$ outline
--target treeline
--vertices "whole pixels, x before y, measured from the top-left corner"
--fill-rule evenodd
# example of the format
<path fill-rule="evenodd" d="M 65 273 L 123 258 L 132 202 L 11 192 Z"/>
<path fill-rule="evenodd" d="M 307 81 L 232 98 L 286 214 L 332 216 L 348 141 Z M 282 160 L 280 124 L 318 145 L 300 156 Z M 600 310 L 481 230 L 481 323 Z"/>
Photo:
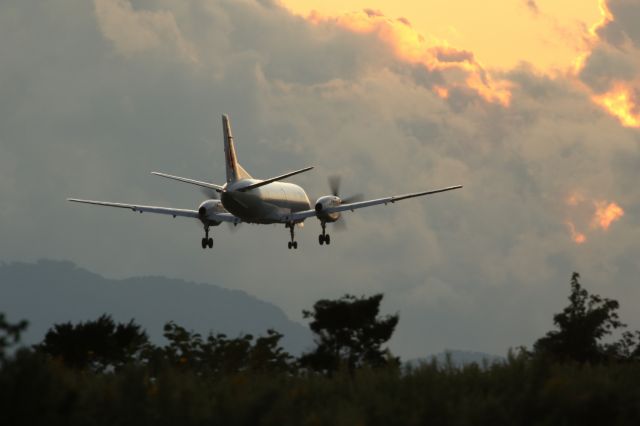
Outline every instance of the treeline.
<path fill-rule="evenodd" d="M 456 367 L 451 363 L 428 362 L 416 367 L 405 366 L 385 347 L 398 322 L 398 315 L 379 316 L 382 294 L 369 297 L 346 296 L 336 300 L 321 300 L 304 313 L 315 336 L 315 348 L 296 358 L 280 347 L 281 334 L 272 330 L 263 336 L 210 334 L 204 337 L 169 321 L 164 327 L 165 345 L 154 345 L 136 322 L 116 323 L 107 314 L 89 322 L 54 324 L 40 344 L 12 350 L 27 322 L 11 323 L 0 313 L 0 425 L 142 425 L 147 424 L 222 425 L 406 425 L 441 424 L 570 425 L 637 424 L 640 419 L 640 332 L 624 332 L 617 341 L 610 336 L 626 327 L 618 317 L 619 302 L 588 293 L 573 274 L 568 306 L 553 318 L 557 328 L 536 341 L 531 348 L 512 350 L 504 362 Z"/>

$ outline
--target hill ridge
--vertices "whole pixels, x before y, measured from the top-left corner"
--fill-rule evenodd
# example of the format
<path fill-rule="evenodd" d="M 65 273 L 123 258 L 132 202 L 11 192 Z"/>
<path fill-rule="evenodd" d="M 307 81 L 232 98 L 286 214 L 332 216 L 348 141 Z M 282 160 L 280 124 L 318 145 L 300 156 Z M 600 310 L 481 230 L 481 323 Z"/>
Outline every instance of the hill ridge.
<path fill-rule="evenodd" d="M 164 323 L 171 321 L 202 334 L 215 333 L 224 333 L 232 337 L 245 333 L 261 335 L 271 328 L 285 335 L 281 344 L 290 352 L 296 354 L 310 347 L 312 343 L 310 331 L 302 325 L 289 319 L 279 307 L 238 289 L 228 289 L 218 285 L 152 275 L 115 279 L 106 278 L 66 260 L 40 259 L 34 263 L 22 262 L 0 262 L 0 312 L 5 312 L 10 319 L 28 319 L 31 325 L 23 337 L 23 341 L 30 344 L 39 341 L 53 323 L 94 319 L 104 313 L 111 314 L 116 321 L 134 320 L 145 328 L 152 341 L 163 342 L 162 329 Z"/>

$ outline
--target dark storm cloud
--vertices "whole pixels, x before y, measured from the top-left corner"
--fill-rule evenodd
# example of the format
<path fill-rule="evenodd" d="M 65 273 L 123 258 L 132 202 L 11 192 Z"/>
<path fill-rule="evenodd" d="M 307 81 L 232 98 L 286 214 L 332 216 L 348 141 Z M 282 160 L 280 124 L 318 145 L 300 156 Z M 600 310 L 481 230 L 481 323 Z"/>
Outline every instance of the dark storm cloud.
<path fill-rule="evenodd" d="M 31 2 L 12 0 L 0 4 L 0 133 L 1 259 L 65 258 L 112 277 L 140 274 L 162 274 L 239 288 L 280 305 L 295 319 L 318 298 L 385 291 L 385 309 L 402 314 L 394 349 L 410 357 L 454 346 L 501 353 L 510 345 L 528 344 L 550 327 L 551 315 L 564 300 L 571 271 L 579 270 L 594 291 L 624 300 L 636 300 L 639 290 L 632 285 L 638 272 L 634 263 L 619 259 L 640 249 L 637 222 L 622 220 L 578 248 L 567 235 L 565 199 L 569 191 L 580 189 L 595 197 L 615 200 L 631 212 L 639 209 L 640 193 L 623 190 L 638 178 L 638 135 L 622 127 L 568 81 L 546 77 L 522 66 L 505 74 L 513 94 L 510 107 L 488 102 L 463 84 L 452 88 L 446 101 L 434 95 L 433 86 L 446 81 L 455 70 L 436 70 L 396 58 L 391 47 L 372 34 L 356 33 L 328 22 L 313 25 L 272 2 L 242 1 L 191 2 L 151 0 L 133 6 L 128 1 L 71 1 Z M 349 232 L 333 234 L 331 250 L 317 245 L 318 224 L 310 219 L 300 234 L 301 249 L 295 254 L 285 249 L 287 235 L 283 227 L 242 226 L 232 235 L 226 228 L 216 229 L 217 249 L 205 252 L 198 249 L 201 228 L 186 221 L 67 204 L 64 197 L 73 196 L 194 208 L 203 197 L 195 188 L 151 177 L 147 172 L 157 170 L 216 181 L 223 180 L 220 113 L 231 114 L 240 162 L 253 174 L 262 178 L 314 163 L 315 171 L 295 178 L 316 197 L 327 192 L 326 175 L 342 173 L 344 194 L 362 192 L 371 197 L 461 183 L 464 190 L 349 215 Z M 626 322 L 639 324 L 640 316 L 622 306 Z"/>

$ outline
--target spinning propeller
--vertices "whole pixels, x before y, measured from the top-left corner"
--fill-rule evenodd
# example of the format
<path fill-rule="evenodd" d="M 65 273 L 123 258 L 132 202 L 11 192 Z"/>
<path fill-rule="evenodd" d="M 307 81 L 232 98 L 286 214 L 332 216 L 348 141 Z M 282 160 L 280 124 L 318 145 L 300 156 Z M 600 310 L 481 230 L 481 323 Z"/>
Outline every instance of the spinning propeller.
<path fill-rule="evenodd" d="M 333 175 L 328 178 L 329 185 L 332 195 L 340 199 L 340 204 L 347 204 L 364 200 L 363 199 L 363 194 L 359 193 L 353 195 L 345 198 L 340 197 L 341 175 Z M 346 223 L 343 215 L 341 215 L 334 225 L 337 230 L 346 230 Z"/>

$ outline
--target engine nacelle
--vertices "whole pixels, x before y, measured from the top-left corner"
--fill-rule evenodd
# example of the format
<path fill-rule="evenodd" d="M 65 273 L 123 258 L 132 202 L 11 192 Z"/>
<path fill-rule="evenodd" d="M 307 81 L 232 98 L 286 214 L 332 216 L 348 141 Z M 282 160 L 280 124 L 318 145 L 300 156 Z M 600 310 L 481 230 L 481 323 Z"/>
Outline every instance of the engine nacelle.
<path fill-rule="evenodd" d="M 200 204 L 198 210 L 199 218 L 204 224 L 212 226 L 218 226 L 221 222 L 215 220 L 215 213 L 220 213 L 225 211 L 220 200 L 212 200 L 207 200 Z"/>
<path fill-rule="evenodd" d="M 338 212 L 330 213 L 326 211 L 327 208 L 332 207 L 338 206 L 343 202 L 340 198 L 336 196 L 323 196 L 316 201 L 315 206 L 316 215 L 321 221 L 328 222 L 333 222 L 337 221 L 340 217 L 342 213 Z"/>

